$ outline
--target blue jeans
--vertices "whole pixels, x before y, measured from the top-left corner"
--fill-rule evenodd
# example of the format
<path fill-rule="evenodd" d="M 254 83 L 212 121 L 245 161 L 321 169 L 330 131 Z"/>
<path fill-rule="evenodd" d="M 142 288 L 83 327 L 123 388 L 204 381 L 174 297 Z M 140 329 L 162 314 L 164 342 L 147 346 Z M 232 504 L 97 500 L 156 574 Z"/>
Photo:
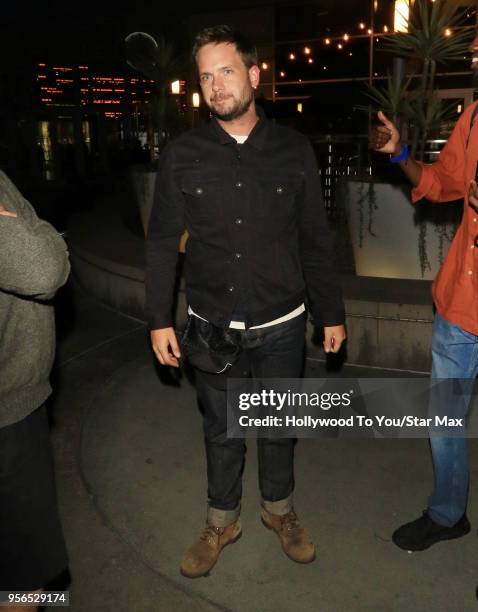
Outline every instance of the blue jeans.
<path fill-rule="evenodd" d="M 466 437 L 447 437 L 432 434 L 430 438 L 435 477 L 434 490 L 428 501 L 428 513 L 435 522 L 447 526 L 453 526 L 466 512 L 469 478 L 467 447 Z M 478 372 L 478 337 L 443 319 L 437 312 L 434 321 L 432 343 L 432 379 L 474 379 Z M 453 385 L 444 385 L 441 391 L 431 391 L 430 414 L 446 413 L 450 418 L 466 418 L 469 406 L 472 381 L 469 388 L 460 393 L 453 392 Z"/>

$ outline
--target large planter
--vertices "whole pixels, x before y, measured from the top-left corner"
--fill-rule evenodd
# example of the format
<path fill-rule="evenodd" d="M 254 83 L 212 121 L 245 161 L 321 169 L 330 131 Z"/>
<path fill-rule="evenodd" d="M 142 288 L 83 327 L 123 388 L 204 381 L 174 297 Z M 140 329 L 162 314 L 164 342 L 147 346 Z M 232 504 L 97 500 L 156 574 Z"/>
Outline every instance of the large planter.
<path fill-rule="evenodd" d="M 345 205 L 355 264 L 356 274 L 360 276 L 407 279 L 432 280 L 437 274 L 450 245 L 462 209 L 458 203 L 451 204 L 411 203 L 409 186 L 344 178 L 340 183 L 338 190 L 338 197 Z"/>
<path fill-rule="evenodd" d="M 144 233 L 146 237 L 149 224 L 149 220 L 151 215 L 157 172 L 138 165 L 131 170 L 131 178 L 135 203 L 139 211 Z M 188 235 L 186 230 L 181 238 L 178 251 L 184 254 Z"/>
<path fill-rule="evenodd" d="M 138 209 L 143 227 L 144 233 L 146 235 L 149 223 L 149 219 L 151 214 L 156 176 L 156 171 L 151 170 L 146 166 L 136 165 L 131 171 L 132 192 L 135 199 L 135 203 Z"/>

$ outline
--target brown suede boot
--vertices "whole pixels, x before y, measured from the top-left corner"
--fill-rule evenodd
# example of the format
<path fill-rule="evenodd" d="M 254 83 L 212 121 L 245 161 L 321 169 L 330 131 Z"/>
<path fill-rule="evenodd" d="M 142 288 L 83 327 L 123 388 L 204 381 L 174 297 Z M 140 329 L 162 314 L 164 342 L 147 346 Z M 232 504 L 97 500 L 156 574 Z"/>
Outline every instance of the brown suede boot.
<path fill-rule="evenodd" d="M 295 562 L 302 563 L 311 563 L 315 558 L 315 547 L 310 537 L 307 532 L 300 524 L 294 511 L 291 511 L 284 515 L 275 515 L 262 508 L 261 515 L 263 524 L 268 528 L 276 532 L 281 541 L 282 547 L 286 555 Z"/>
<path fill-rule="evenodd" d="M 181 563 L 180 570 L 185 577 L 194 578 L 207 575 L 215 564 L 221 551 L 226 545 L 231 544 L 237 541 L 241 534 L 241 525 L 239 517 L 235 522 L 224 528 L 215 527 L 206 523 L 206 526 L 200 537 L 186 553 Z"/>

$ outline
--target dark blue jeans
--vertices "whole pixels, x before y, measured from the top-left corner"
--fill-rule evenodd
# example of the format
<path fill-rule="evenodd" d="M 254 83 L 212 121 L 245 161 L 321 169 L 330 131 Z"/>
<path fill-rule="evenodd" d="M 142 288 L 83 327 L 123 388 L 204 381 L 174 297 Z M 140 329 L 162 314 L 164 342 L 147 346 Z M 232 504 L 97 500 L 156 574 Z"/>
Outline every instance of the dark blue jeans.
<path fill-rule="evenodd" d="M 299 378 L 303 372 L 305 332 L 305 314 L 288 321 L 268 328 L 243 330 L 239 332 L 243 350 L 237 363 L 225 374 L 206 374 L 196 370 L 196 384 L 198 396 L 204 412 L 204 430 L 206 447 L 209 507 L 230 512 L 239 509 L 242 491 L 242 475 L 245 459 L 246 446 L 244 439 L 227 438 L 227 378 L 249 377 L 258 378 Z M 294 477 L 293 464 L 295 439 L 270 439 L 258 438 L 258 455 L 259 487 L 264 501 L 273 502 L 290 498 L 294 487 Z"/>

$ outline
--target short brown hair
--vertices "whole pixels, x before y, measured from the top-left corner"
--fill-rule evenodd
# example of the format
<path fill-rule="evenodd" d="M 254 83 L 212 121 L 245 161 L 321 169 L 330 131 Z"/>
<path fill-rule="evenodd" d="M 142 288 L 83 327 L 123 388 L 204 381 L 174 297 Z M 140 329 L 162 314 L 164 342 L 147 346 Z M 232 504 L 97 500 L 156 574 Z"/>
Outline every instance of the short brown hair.
<path fill-rule="evenodd" d="M 204 46 L 208 44 L 214 44 L 227 43 L 235 45 L 237 51 L 240 55 L 245 65 L 248 69 L 258 64 L 258 56 L 256 47 L 240 32 L 227 25 L 219 25 L 217 26 L 209 27 L 202 30 L 195 36 L 192 51 L 193 60 L 196 61 L 196 57 L 199 50 Z"/>

